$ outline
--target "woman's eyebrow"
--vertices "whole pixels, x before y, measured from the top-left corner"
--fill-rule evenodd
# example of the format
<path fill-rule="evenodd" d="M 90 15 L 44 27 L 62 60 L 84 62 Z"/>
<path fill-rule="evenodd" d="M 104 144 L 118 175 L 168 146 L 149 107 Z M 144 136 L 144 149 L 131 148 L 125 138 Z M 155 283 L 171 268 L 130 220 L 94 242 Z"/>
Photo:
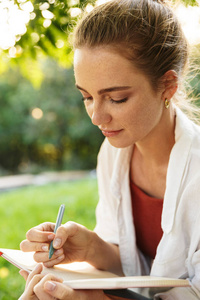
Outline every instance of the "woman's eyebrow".
<path fill-rule="evenodd" d="M 117 86 L 115 87 L 111 87 L 99 90 L 98 93 L 100 95 L 105 93 L 108 92 L 118 91 L 130 89 L 132 87 L 130 86 Z M 86 90 L 76 84 L 75 86 L 80 90 L 84 91 L 84 92 L 88 93 Z"/>
<path fill-rule="evenodd" d="M 104 93 L 109 92 L 117 91 L 126 90 L 131 88 L 131 86 L 115 86 L 117 87 L 112 87 L 99 90 L 98 93 L 100 95 Z"/>

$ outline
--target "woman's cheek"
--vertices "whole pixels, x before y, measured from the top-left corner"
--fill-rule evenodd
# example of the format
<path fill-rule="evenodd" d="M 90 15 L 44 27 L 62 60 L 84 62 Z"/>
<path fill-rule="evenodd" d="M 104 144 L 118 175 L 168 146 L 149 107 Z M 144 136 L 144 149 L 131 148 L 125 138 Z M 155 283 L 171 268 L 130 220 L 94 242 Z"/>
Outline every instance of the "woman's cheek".
<path fill-rule="evenodd" d="M 92 104 L 87 103 L 83 103 L 85 104 L 85 108 L 87 113 L 90 118 L 91 120 L 92 118 L 93 113 Z"/>

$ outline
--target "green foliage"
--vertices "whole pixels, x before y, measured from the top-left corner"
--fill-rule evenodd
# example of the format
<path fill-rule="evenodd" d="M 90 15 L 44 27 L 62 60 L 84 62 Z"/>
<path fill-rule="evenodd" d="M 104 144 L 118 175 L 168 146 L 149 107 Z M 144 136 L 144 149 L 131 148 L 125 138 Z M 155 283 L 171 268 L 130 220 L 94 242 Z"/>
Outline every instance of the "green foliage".
<path fill-rule="evenodd" d="M 38 51 L 42 50 L 45 55 L 51 56 L 58 59 L 61 63 L 65 65 L 69 65 L 70 60 L 67 56 L 71 51 L 69 37 L 76 22 L 77 17 L 73 17 L 71 13 L 74 8 L 79 8 L 82 10 L 90 3 L 94 3 L 94 0 L 57 0 L 53 1 L 39 0 L 32 0 L 32 2 L 34 9 L 32 16 L 35 16 L 30 21 L 26 32 L 17 43 L 23 50 L 26 55 L 34 57 L 37 57 Z M 52 18 L 45 15 L 45 11 L 52 13 Z M 16 1 L 17 4 L 22 1 Z M 19 8 L 24 6 L 19 5 Z M 60 47 L 61 43 L 64 46 Z M 50 20 L 49 23 L 45 21 Z M 63 40 L 64 44 L 60 42 Z"/>
<path fill-rule="evenodd" d="M 55 222 L 55 221 L 60 204 L 64 203 L 66 206 L 63 222 L 64 223 L 70 220 L 77 222 L 92 230 L 95 225 L 95 208 L 98 200 L 96 179 L 88 179 L 73 182 L 61 183 L 57 183 L 49 185 L 37 187 L 28 187 L 13 191 L 6 192 L 0 195 L 1 208 L 0 209 L 0 217 L 1 221 L 0 225 L 1 239 L 1 248 L 6 248 L 19 249 L 19 244 L 25 237 L 26 231 L 32 227 L 46 221 Z M 0 257 L 0 300 L 16 300 L 22 294 L 24 287 L 24 280 L 18 273 L 18 269 Z"/>
<path fill-rule="evenodd" d="M 198 5 L 198 4 L 197 0 L 182 0 L 182 1 L 186 6 L 191 5 L 189 6 L 194 6 Z"/>
<path fill-rule="evenodd" d="M 42 66 L 45 78 L 39 90 L 34 89 L 30 82 L 21 76 L 17 69 L 8 72 L 3 75 L 0 81 L 0 104 L 1 108 L 0 129 L 0 167 L 11 172 L 36 172 L 41 170 L 30 169 L 29 166 L 34 164 L 53 169 L 91 169 L 96 167 L 96 157 L 103 137 L 99 130 L 92 125 L 85 111 L 84 105 L 81 100 L 81 96 L 74 86 L 74 79 L 72 69 L 64 69 L 60 67 L 53 61 L 47 60 Z M 40 119 L 34 119 L 31 114 L 33 109 L 37 107 L 43 111 L 43 117 Z"/>
<path fill-rule="evenodd" d="M 50 57 L 57 61 L 62 67 L 68 68 L 72 65 L 73 53 L 72 55 L 71 34 L 76 23 L 78 15 L 73 16 L 73 10 L 79 8 L 81 13 L 89 3 L 94 4 L 95 0 L 62 0 L 64 1 L 56 0 L 32 0 L 33 10 L 30 14 L 30 20 L 28 24 L 26 33 L 18 37 L 15 46 L 16 52 L 13 58 L 8 59 L 11 66 L 19 66 L 20 69 L 23 75 L 27 78 L 37 87 L 41 84 L 43 77 L 42 71 L 39 67 L 37 60 L 43 57 Z M 3 51 L 1 56 L 2 66 L 6 69 L 7 54 L 10 58 L 9 49 Z M 25 6 L 30 0 L 14 0 L 15 4 L 18 5 L 19 10 L 23 11 Z M 30 72 L 30 66 L 31 64 L 32 72 Z"/>

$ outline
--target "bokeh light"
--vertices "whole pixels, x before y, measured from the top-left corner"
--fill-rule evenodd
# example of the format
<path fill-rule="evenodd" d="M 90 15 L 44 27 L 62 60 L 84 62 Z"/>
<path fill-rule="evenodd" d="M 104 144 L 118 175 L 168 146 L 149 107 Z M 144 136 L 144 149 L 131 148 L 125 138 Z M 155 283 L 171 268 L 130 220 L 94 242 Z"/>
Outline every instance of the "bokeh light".
<path fill-rule="evenodd" d="M 43 111 L 39 108 L 34 108 L 31 113 L 32 117 L 35 119 L 41 119 L 43 116 Z"/>

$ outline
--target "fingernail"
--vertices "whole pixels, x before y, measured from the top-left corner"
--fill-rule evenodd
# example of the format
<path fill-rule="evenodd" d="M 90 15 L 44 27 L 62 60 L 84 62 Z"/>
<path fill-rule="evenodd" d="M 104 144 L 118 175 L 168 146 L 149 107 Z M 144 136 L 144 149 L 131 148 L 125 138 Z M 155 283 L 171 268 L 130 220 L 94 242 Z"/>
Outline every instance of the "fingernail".
<path fill-rule="evenodd" d="M 52 282 L 48 281 L 45 283 L 45 288 L 50 291 L 52 291 L 56 288 L 56 284 Z"/>
<path fill-rule="evenodd" d="M 56 249 L 57 247 L 58 249 L 59 245 L 60 247 L 62 242 L 60 238 L 56 238 L 53 243 L 53 245 Z"/>
<path fill-rule="evenodd" d="M 44 245 L 41 247 L 43 251 L 48 251 L 49 250 L 47 245 Z"/>

